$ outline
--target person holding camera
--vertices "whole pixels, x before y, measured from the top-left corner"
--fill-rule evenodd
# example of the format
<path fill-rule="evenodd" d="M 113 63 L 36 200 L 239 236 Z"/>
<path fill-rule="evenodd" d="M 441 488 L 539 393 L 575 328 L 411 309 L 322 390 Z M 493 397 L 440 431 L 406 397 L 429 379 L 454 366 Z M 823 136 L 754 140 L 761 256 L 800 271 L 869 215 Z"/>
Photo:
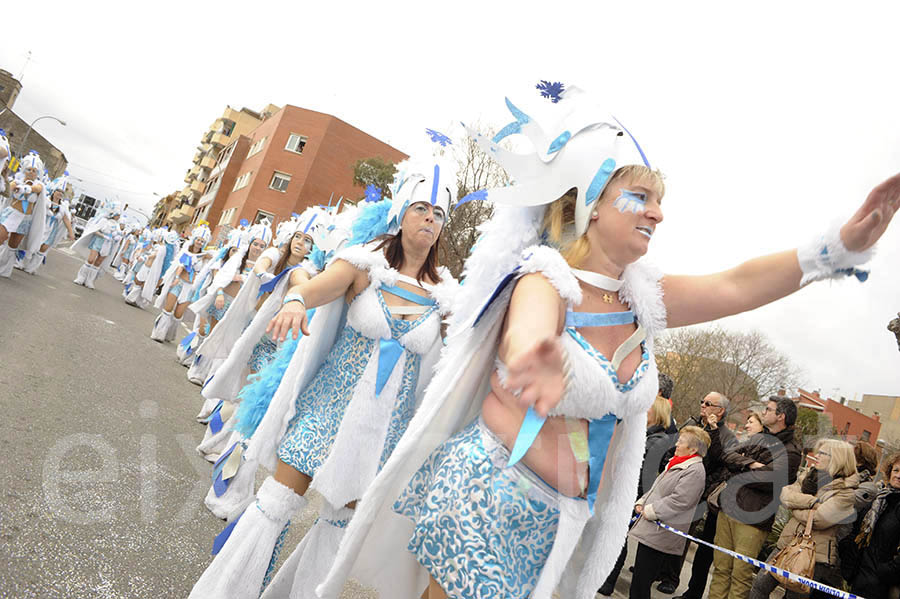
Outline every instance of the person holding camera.
<path fill-rule="evenodd" d="M 708 542 L 714 541 L 719 510 L 706 503 L 710 493 L 726 480 L 730 474 L 723 458 L 725 453 L 733 450 L 737 445 L 737 440 L 733 431 L 725 423 L 730 400 L 722 393 L 710 392 L 700 402 L 700 422 L 704 431 L 710 436 L 710 449 L 703 459 L 706 476 L 705 486 L 695 517 L 695 522 L 702 518 L 704 509 L 706 510 L 705 519 L 699 538 Z M 713 551 L 710 547 L 698 544 L 691 570 L 691 577 L 686 591 L 674 599 L 701 599 L 706 588 L 709 570 L 713 560 Z"/>
<path fill-rule="evenodd" d="M 721 512 L 718 516 L 714 544 L 749 557 L 757 557 L 773 524 L 782 488 L 795 482 L 801 459 L 801 452 L 794 439 L 794 426 L 797 416 L 797 408 L 791 399 L 779 396 L 771 396 L 763 413 L 764 431 L 752 437 L 734 451 L 726 453 L 721 457 L 731 474 L 719 496 Z M 755 575 L 755 566 L 736 559 L 723 552 L 716 552 L 713 558 L 714 570 L 709 593 L 709 599 L 746 599 Z"/>

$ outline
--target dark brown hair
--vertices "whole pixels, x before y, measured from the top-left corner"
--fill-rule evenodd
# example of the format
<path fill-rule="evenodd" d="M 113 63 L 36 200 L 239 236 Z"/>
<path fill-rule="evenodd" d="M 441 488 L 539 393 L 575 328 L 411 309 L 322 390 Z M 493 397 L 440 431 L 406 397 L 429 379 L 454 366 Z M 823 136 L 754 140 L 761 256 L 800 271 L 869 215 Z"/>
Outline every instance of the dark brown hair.
<path fill-rule="evenodd" d="M 881 466 L 886 479 L 890 479 L 892 469 L 896 463 L 900 462 L 900 452 L 897 452 L 890 455 L 883 460 Z"/>
<path fill-rule="evenodd" d="M 873 475 L 877 473 L 878 465 L 878 454 L 874 447 L 869 443 L 859 440 L 854 446 L 854 452 L 857 463 L 857 471 L 867 471 Z"/>
<path fill-rule="evenodd" d="M 273 273 L 276 275 L 280 274 L 285 267 L 286 269 L 287 262 L 290 257 L 291 253 L 291 247 L 294 236 L 292 235 L 288 242 L 284 244 L 284 247 L 281 252 L 279 259 L 274 268 Z"/>
<path fill-rule="evenodd" d="M 402 229 L 395 235 L 391 235 L 387 234 L 377 238 L 376 241 L 380 241 L 379 245 L 374 249 L 379 250 L 383 249 L 385 257 L 390 267 L 398 271 L 404 266 L 404 258 L 402 244 Z M 439 265 L 438 250 L 439 243 L 435 242 L 430 249 L 428 254 L 423 264 L 415 278 L 421 283 L 423 278 L 427 276 L 431 283 L 438 283 L 442 280 L 437 270 Z"/>

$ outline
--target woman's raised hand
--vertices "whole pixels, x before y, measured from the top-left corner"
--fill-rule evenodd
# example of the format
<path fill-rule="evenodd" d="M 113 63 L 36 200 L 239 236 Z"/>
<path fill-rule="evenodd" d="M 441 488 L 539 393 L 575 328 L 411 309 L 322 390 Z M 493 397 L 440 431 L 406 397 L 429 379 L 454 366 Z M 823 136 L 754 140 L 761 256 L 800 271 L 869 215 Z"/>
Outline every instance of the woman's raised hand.
<path fill-rule="evenodd" d="M 521 390 L 517 395 L 519 403 L 524 407 L 533 405 L 537 413 L 543 417 L 560 402 L 565 391 L 566 379 L 564 351 L 558 337 L 550 337 L 539 341 L 523 352 L 511 358 L 507 365 L 508 376 L 506 382 L 506 388 Z"/>
<path fill-rule="evenodd" d="M 293 331 L 293 338 L 297 339 L 301 330 L 304 335 L 308 335 L 306 308 L 301 302 L 295 301 L 291 301 L 284 305 L 282 309 L 270 322 L 265 333 L 271 333 L 271 338 L 275 341 L 280 343 L 285 340 L 289 332 Z"/>
<path fill-rule="evenodd" d="M 855 252 L 862 252 L 875 244 L 885 231 L 894 215 L 900 207 L 900 173 L 877 185 L 870 193 L 863 204 L 858 210 L 841 229 L 841 239 L 848 250 Z"/>

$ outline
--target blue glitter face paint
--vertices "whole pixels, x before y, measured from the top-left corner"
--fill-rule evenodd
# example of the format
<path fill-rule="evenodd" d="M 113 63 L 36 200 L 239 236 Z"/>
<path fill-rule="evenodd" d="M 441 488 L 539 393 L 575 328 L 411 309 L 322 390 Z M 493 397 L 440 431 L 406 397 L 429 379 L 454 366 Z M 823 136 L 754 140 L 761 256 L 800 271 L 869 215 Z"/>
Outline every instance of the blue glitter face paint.
<path fill-rule="evenodd" d="M 589 205 L 596 201 L 611 175 L 615 169 L 616 162 L 611 158 L 607 158 L 598 170 L 588 188 L 585 198 L 585 205 Z"/>
<path fill-rule="evenodd" d="M 627 210 L 636 214 L 645 212 L 646 194 L 638 192 L 622 189 L 621 194 L 614 202 L 614 207 L 624 214 Z"/>

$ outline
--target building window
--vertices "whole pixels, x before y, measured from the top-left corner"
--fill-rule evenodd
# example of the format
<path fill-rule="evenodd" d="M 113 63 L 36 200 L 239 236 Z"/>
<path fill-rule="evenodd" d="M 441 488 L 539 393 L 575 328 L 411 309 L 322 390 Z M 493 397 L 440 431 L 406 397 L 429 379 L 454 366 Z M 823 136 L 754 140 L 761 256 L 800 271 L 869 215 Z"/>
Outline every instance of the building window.
<path fill-rule="evenodd" d="M 267 137 L 264 137 L 254 143 L 249 149 L 247 157 L 252 156 L 261 151 L 266 141 Z"/>
<path fill-rule="evenodd" d="M 274 222 L 274 214 L 259 210 L 258 210 L 254 219 L 253 224 L 259 224 L 263 219 L 267 219 L 270 224 Z"/>
<path fill-rule="evenodd" d="M 285 148 L 286 150 L 301 154 L 307 142 L 307 137 L 297 134 L 291 133 L 288 140 L 287 144 Z"/>
<path fill-rule="evenodd" d="M 863 433 L 861 439 L 862 441 L 867 442 L 869 441 L 871 436 L 871 432 L 867 430 L 863 430 Z"/>
<path fill-rule="evenodd" d="M 274 189 L 282 192 L 286 192 L 289 183 L 291 179 L 291 175 L 275 171 L 269 185 L 270 189 Z"/>
<path fill-rule="evenodd" d="M 234 217 L 236 210 L 236 206 L 223 212 L 220 218 L 219 225 L 231 225 L 232 218 Z"/>
<path fill-rule="evenodd" d="M 241 175 L 236 181 L 232 191 L 235 191 L 247 186 L 250 178 L 253 172 L 251 171 Z"/>

